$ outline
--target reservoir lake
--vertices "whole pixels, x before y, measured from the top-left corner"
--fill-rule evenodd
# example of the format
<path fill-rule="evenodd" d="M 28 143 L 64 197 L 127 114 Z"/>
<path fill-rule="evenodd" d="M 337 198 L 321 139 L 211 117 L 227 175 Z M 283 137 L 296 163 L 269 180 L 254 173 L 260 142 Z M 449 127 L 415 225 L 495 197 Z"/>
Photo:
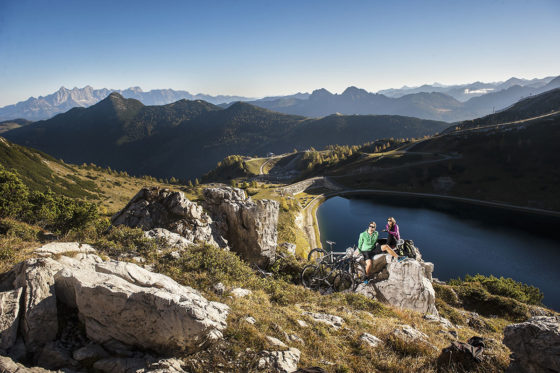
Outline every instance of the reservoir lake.
<path fill-rule="evenodd" d="M 348 247 L 357 245 L 359 234 L 366 229 L 370 221 L 376 221 L 380 239 L 388 236 L 383 231 L 389 217 L 395 217 L 403 239 L 411 239 L 420 250 L 425 261 L 433 262 L 435 266 L 434 277 L 444 280 L 478 274 L 510 277 L 517 281 L 538 287 L 544 294 L 544 305 L 560 311 L 560 217 L 535 214 L 437 199 L 367 195 L 368 196 L 334 197 L 327 200 L 318 208 L 317 215 L 323 248 L 329 250 L 326 240 L 335 241 L 334 251 L 343 251 Z"/>

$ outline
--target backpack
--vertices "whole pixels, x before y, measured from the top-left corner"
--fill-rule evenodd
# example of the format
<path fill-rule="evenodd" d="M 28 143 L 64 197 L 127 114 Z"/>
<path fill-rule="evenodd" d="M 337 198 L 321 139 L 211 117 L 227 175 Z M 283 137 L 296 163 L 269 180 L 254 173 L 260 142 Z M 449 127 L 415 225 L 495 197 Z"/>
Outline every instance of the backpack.
<path fill-rule="evenodd" d="M 403 254 L 399 253 L 399 255 L 404 256 L 406 256 L 413 259 L 416 259 L 416 253 L 413 241 L 411 240 L 405 240 L 400 250 Z"/>

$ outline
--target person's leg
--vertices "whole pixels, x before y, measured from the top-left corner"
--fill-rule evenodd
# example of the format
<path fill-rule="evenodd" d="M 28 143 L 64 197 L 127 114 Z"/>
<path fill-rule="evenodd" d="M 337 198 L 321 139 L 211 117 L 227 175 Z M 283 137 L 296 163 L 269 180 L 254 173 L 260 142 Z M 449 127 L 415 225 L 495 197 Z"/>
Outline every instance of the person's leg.
<path fill-rule="evenodd" d="M 386 245 L 382 245 L 381 248 L 381 250 L 388 252 L 389 254 L 393 256 L 393 257 L 398 259 L 398 255 L 392 250 L 390 246 Z"/>
<path fill-rule="evenodd" d="M 371 274 L 372 266 L 372 261 L 371 259 L 367 259 L 366 262 L 366 277 L 369 278 Z"/>

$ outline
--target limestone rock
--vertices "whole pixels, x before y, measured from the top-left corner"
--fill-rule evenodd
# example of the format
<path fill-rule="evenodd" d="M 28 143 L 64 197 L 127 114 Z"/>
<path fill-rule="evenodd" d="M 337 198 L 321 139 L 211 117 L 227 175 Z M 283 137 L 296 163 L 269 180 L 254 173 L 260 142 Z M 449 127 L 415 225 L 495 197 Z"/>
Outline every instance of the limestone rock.
<path fill-rule="evenodd" d="M 453 329 L 455 327 L 450 321 L 443 317 L 430 314 L 426 314 L 423 318 L 429 322 L 438 323 L 445 328 L 449 329 Z"/>
<path fill-rule="evenodd" d="M 340 328 L 344 322 L 344 321 L 341 317 L 333 315 L 323 313 L 303 312 L 302 314 L 306 315 L 312 318 L 314 321 L 324 323 L 336 329 Z"/>
<path fill-rule="evenodd" d="M 73 352 L 73 359 L 80 362 L 85 361 L 94 362 L 101 359 L 110 357 L 106 350 L 101 346 L 95 343 L 91 343 L 78 349 Z"/>
<path fill-rule="evenodd" d="M 377 299 L 398 307 L 410 309 L 415 311 L 437 315 L 438 312 L 435 306 L 435 292 L 430 281 L 425 277 L 424 270 L 419 261 L 408 259 L 401 262 L 392 262 L 387 265 L 386 269 L 389 276 L 386 280 L 379 281 L 371 284 L 375 289 Z"/>
<path fill-rule="evenodd" d="M 238 288 L 236 288 L 231 291 L 231 295 L 235 297 L 236 298 L 242 298 L 252 294 L 252 291 L 248 289 Z"/>
<path fill-rule="evenodd" d="M 93 368 L 98 371 L 105 373 L 133 373 L 144 370 L 146 367 L 146 363 L 145 359 L 141 358 L 123 358 L 113 357 L 99 360 L 94 363 Z"/>
<path fill-rule="evenodd" d="M 225 188 L 208 188 L 204 190 L 205 207 L 216 222 L 221 236 L 225 237 L 233 251 L 237 252 L 241 257 L 250 262 L 265 267 L 275 255 L 278 234 L 277 229 L 279 206 L 278 201 L 268 200 L 261 200 L 253 201 L 245 195 L 243 190 L 235 188 L 223 187 Z"/>
<path fill-rule="evenodd" d="M 373 257 L 373 266 L 372 273 L 376 273 L 381 271 L 382 270 L 387 267 L 388 264 L 392 262 L 392 256 L 389 254 L 378 254 Z"/>
<path fill-rule="evenodd" d="M 193 244 L 193 242 L 182 236 L 177 233 L 175 233 L 163 228 L 155 228 L 148 231 L 144 232 L 145 236 L 149 238 L 154 239 L 161 240 L 167 243 L 168 246 L 180 249 L 184 249 Z"/>
<path fill-rule="evenodd" d="M 182 236 L 189 242 L 204 242 L 219 246 L 225 246 L 224 242 L 214 236 L 211 228 L 212 220 L 203 210 L 201 206 L 189 200 L 180 192 L 174 192 L 156 187 L 141 189 L 123 209 L 112 217 L 113 226 L 124 225 L 141 228 L 145 230 L 151 230 L 155 228 L 164 228 L 169 231 L 174 232 Z"/>
<path fill-rule="evenodd" d="M 424 274 L 427 279 L 431 281 L 432 281 L 432 274 L 434 270 L 434 264 L 430 262 L 420 262 L 424 270 Z"/>
<path fill-rule="evenodd" d="M 15 344 L 17 337 L 18 324 L 19 320 L 20 300 L 22 294 L 23 288 L 17 288 L 19 289 L 4 292 L 0 292 L 0 349 L 5 350 L 9 349 Z"/>
<path fill-rule="evenodd" d="M 364 333 L 359 337 L 360 341 L 361 341 L 365 343 L 371 347 L 376 347 L 382 343 L 382 341 L 378 338 L 375 336 L 368 333 Z"/>
<path fill-rule="evenodd" d="M 77 269 L 60 271 L 56 276 L 57 288 L 66 295 L 62 298 L 69 302 L 69 306 L 77 307 L 81 316 L 84 320 L 88 337 L 94 341 L 102 344 L 113 338 L 129 345 L 150 349 L 163 353 L 180 350 L 194 351 L 208 342 L 221 337 L 221 330 L 225 329 L 228 310 L 226 305 L 215 302 L 209 302 L 196 291 L 178 284 L 166 276 L 149 272 L 131 263 L 102 263 L 96 267 L 98 272 Z"/>
<path fill-rule="evenodd" d="M 214 292 L 218 295 L 223 295 L 226 289 L 224 284 L 220 282 L 219 282 L 215 284 L 214 283 L 213 288 Z"/>
<path fill-rule="evenodd" d="M 267 339 L 268 343 L 274 347 L 282 348 L 286 348 L 288 347 L 285 343 L 278 339 L 274 337 L 270 336 L 266 336 L 266 341 Z"/>
<path fill-rule="evenodd" d="M 308 325 L 305 321 L 301 320 L 297 319 L 299 320 L 296 320 L 297 324 L 302 328 L 307 328 L 308 326 Z"/>
<path fill-rule="evenodd" d="M 296 245 L 292 243 L 285 242 L 279 245 L 284 248 L 288 253 L 295 256 L 296 254 Z"/>
<path fill-rule="evenodd" d="M 541 316 L 536 316 L 523 323 L 513 324 L 506 327 L 504 331 L 504 338 L 503 342 L 512 352 L 512 360 L 507 372 L 525 372 L 529 373 L 546 372 L 560 372 L 560 316 L 553 317 Z"/>
<path fill-rule="evenodd" d="M 282 373 L 289 373 L 294 372 L 298 369 L 297 367 L 301 354 L 300 350 L 293 348 L 288 349 L 290 350 L 282 351 L 263 351 L 263 358 L 259 359 L 258 368 L 262 370 L 266 369 L 267 372 Z"/>
<path fill-rule="evenodd" d="M 51 341 L 45 345 L 42 349 L 37 362 L 39 366 L 49 369 L 74 368 L 79 367 L 79 363 L 72 358 L 70 351 L 65 348 L 62 343 Z"/>
<path fill-rule="evenodd" d="M 50 370 L 44 369 L 40 367 L 34 367 L 30 368 L 18 363 L 14 362 L 10 357 L 2 356 L 0 354 L 0 372 L 5 373 L 49 373 L 54 372 Z"/>
<path fill-rule="evenodd" d="M 289 336 L 289 340 L 295 342 L 301 343 L 302 345 L 305 344 L 303 340 L 303 339 L 298 336 L 294 334 L 290 334 Z"/>
<path fill-rule="evenodd" d="M 49 258 L 41 259 L 30 259 L 17 265 L 13 270 L 17 273 L 14 283 L 16 288 L 24 287 L 22 318 L 22 325 L 21 330 L 26 346 L 30 351 L 35 352 L 46 343 L 55 340 L 58 330 L 57 306 L 54 285 L 54 273 L 62 268 L 60 264 Z"/>
<path fill-rule="evenodd" d="M 88 254 L 95 253 L 96 251 L 93 247 L 87 244 L 78 244 L 75 242 L 55 242 L 44 245 L 40 248 L 35 250 L 34 253 L 39 256 L 45 256 L 49 257 L 55 255 L 59 255 L 67 253 L 72 253 L 79 254 L 77 253 Z"/>
<path fill-rule="evenodd" d="M 405 343 L 422 343 L 433 348 L 437 350 L 438 349 L 429 342 L 429 338 L 426 334 L 421 332 L 409 325 L 402 325 L 394 329 L 391 334 L 395 338 L 399 339 Z"/>

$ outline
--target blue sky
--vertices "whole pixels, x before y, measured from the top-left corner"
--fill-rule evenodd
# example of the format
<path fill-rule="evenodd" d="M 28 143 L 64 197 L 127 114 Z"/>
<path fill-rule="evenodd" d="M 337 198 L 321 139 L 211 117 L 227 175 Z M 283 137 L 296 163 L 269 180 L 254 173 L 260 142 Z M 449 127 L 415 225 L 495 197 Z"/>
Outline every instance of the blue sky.
<path fill-rule="evenodd" d="M 339 93 L 351 84 L 369 91 L 438 82 L 446 84 L 504 80 L 512 76 L 530 78 L 560 74 L 560 0 L 458 1 L 305 1 L 80 1 L 0 0 L 0 107 L 28 98 L 51 93 L 61 87 L 125 88 L 138 85 L 145 90 L 157 88 L 185 89 L 193 93 L 231 94 L 255 97 L 311 91 L 320 87 Z"/>

